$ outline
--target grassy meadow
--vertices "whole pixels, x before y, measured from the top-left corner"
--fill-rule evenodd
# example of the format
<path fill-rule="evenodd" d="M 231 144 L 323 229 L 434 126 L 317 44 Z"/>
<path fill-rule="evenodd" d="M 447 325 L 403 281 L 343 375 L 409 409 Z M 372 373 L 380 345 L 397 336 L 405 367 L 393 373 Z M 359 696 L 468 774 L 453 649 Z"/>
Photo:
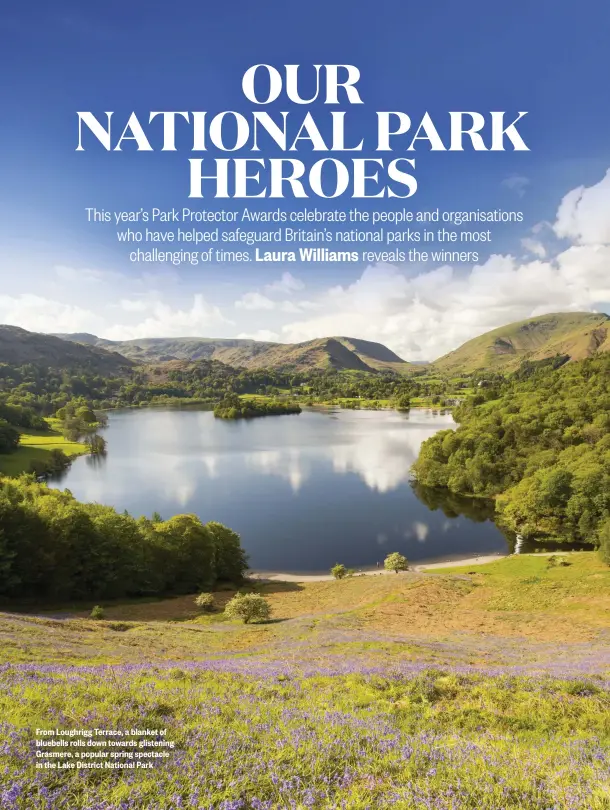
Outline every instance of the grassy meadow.
<path fill-rule="evenodd" d="M 105 620 L 88 619 L 92 604 L 48 605 L 44 611 L 24 604 L 0 617 L 0 713 L 3 753 L 0 763 L 0 806 L 14 810 L 108 810 L 196 808 L 203 810 L 254 810 L 282 808 L 404 808 L 408 810 L 608 810 L 610 806 L 610 655 L 610 569 L 593 553 L 569 553 L 566 566 L 544 556 L 518 556 L 475 567 L 461 566 L 427 572 L 351 577 L 341 581 L 252 583 L 251 588 L 264 595 L 272 607 L 271 621 L 246 626 L 227 619 L 221 610 L 234 592 L 216 591 L 214 613 L 199 613 L 191 596 L 104 604 Z M 129 728 L 165 728 L 176 749 L 153 770 L 50 771 L 33 767 L 34 728 Z"/>
<path fill-rule="evenodd" d="M 14 452 L 7 454 L 0 454 L 0 474 L 13 477 L 28 471 L 31 463 L 35 461 L 45 462 L 49 460 L 51 450 L 60 449 L 68 456 L 75 456 L 87 453 L 88 449 L 85 444 L 78 442 L 72 442 L 65 438 L 59 429 L 59 420 L 51 418 L 46 420 L 49 424 L 49 432 L 33 431 L 20 431 L 20 439 L 18 448 Z"/>

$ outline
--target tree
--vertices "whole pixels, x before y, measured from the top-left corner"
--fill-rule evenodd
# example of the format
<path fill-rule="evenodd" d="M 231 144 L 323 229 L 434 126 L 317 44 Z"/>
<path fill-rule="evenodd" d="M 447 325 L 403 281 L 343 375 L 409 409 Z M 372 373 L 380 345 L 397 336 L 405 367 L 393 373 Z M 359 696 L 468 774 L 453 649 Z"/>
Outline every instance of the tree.
<path fill-rule="evenodd" d="M 216 577 L 215 566 L 215 549 L 212 534 L 201 522 L 197 516 L 192 514 L 185 514 L 176 516 L 160 523 L 150 524 L 153 531 L 152 535 L 159 551 L 158 564 L 164 573 L 166 581 L 165 589 L 181 593 L 192 593 L 213 583 Z"/>
<path fill-rule="evenodd" d="M 610 519 L 607 519 L 602 525 L 599 535 L 599 553 L 602 559 L 606 564 L 610 565 Z"/>
<path fill-rule="evenodd" d="M 201 610 L 209 612 L 213 610 L 214 604 L 214 599 L 212 594 L 203 592 L 196 597 L 194 601 L 196 606 Z"/>
<path fill-rule="evenodd" d="M 88 435 L 85 441 L 90 450 L 91 454 L 98 455 L 104 455 L 106 451 L 107 444 L 104 438 L 98 434 Z"/>
<path fill-rule="evenodd" d="M 103 607 L 97 605 L 93 607 L 89 618 L 96 620 L 103 620 L 105 615 Z"/>
<path fill-rule="evenodd" d="M 245 623 L 253 621 L 267 621 L 271 613 L 271 609 L 267 601 L 261 595 L 252 593 L 248 594 L 241 594 L 239 593 L 228 602 L 225 608 L 225 613 L 229 618 L 240 619 Z"/>
<path fill-rule="evenodd" d="M 7 422 L 3 419 L 0 419 L 0 453 L 9 453 L 17 448 L 19 441 L 19 432 Z"/>
<path fill-rule="evenodd" d="M 331 569 L 331 573 L 335 579 L 342 579 L 347 575 L 347 571 L 346 567 L 342 564 L 336 563 Z"/>
<path fill-rule="evenodd" d="M 410 410 L 411 404 L 410 398 L 408 394 L 400 394 L 395 401 L 395 405 L 396 409 L 402 411 L 406 411 Z"/>
<path fill-rule="evenodd" d="M 57 600 L 86 599 L 93 601 L 131 596 L 209 591 L 216 580 L 216 544 L 212 533 L 194 515 L 178 515 L 168 521 L 153 522 L 144 518 L 136 520 L 127 513 L 120 514 L 107 505 L 78 503 L 68 490 L 50 489 L 35 482 L 31 475 L 16 479 L 0 477 L 0 596 Z M 223 548 L 226 555 L 223 565 L 231 567 L 231 547 L 237 555 L 236 569 L 241 572 L 244 557 L 242 548 L 228 544 Z M 226 533 L 234 543 L 237 536 L 225 527 Z"/>
<path fill-rule="evenodd" d="M 88 424 L 95 423 L 97 420 L 95 414 L 92 409 L 87 406 L 82 406 L 76 410 L 75 416 L 79 419 Z"/>
<path fill-rule="evenodd" d="M 397 552 L 395 552 L 388 555 L 385 559 L 384 564 L 384 569 L 396 572 L 408 570 L 409 566 L 407 558 L 403 555 Z"/>
<path fill-rule="evenodd" d="M 572 364 L 563 356 L 525 363 L 511 377 L 487 376 L 488 387 L 465 400 L 453 413 L 459 426 L 456 430 L 440 432 L 424 442 L 413 469 L 419 485 L 447 489 L 458 494 L 494 497 L 497 519 L 505 529 L 534 538 L 548 538 L 556 542 L 576 542 L 597 545 L 603 525 L 610 514 L 610 355 L 601 354 Z"/>
<path fill-rule="evenodd" d="M 220 523 L 212 521 L 207 523 L 205 527 L 211 535 L 214 543 L 216 576 L 217 579 L 240 584 L 243 580 L 248 567 L 248 560 L 247 555 L 242 547 L 239 534 Z"/>

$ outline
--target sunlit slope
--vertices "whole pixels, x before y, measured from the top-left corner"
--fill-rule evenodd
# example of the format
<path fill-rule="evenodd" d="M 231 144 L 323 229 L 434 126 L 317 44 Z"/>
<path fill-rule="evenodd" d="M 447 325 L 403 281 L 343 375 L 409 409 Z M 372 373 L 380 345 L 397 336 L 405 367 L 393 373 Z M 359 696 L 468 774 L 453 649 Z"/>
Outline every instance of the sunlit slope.
<path fill-rule="evenodd" d="M 8 363 L 18 365 L 33 363 L 56 369 L 77 369 L 95 374 L 114 375 L 127 372 L 133 365 L 131 361 L 118 354 L 111 343 L 103 347 L 79 342 L 68 342 L 56 336 L 32 332 L 12 325 L 0 325 L 0 363 Z"/>
<path fill-rule="evenodd" d="M 466 373 L 480 370 L 512 370 L 518 367 L 523 360 L 540 360 L 560 354 L 569 355 L 572 360 L 579 360 L 610 349 L 609 329 L 610 317 L 602 313 L 581 313 L 557 313 L 540 316 L 511 324 L 495 329 L 467 342 L 460 347 L 435 361 L 434 366 L 447 373 Z"/>
<path fill-rule="evenodd" d="M 390 370 L 400 373 L 411 373 L 414 369 L 413 364 L 405 361 L 383 344 L 362 339 L 347 337 L 336 337 L 335 339 L 352 351 L 369 367 L 378 370 Z"/>

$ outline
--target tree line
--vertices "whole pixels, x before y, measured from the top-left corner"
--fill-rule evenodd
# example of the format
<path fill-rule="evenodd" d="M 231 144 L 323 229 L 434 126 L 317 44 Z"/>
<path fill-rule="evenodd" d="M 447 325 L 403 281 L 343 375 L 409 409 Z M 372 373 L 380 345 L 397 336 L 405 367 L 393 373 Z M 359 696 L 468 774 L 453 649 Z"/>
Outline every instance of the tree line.
<path fill-rule="evenodd" d="M 0 453 L 7 453 L 11 452 L 17 448 L 19 441 L 19 428 L 23 429 L 46 430 L 48 426 L 44 419 L 32 409 L 18 404 L 9 404 L 0 397 Z"/>
<path fill-rule="evenodd" d="M 576 541 L 600 547 L 610 563 L 610 354 L 601 355 L 574 363 L 553 362 L 528 363 L 492 392 L 485 391 L 470 398 L 454 412 L 459 429 L 441 431 L 424 443 L 413 469 L 418 482 L 428 487 L 445 487 L 456 493 L 495 498 L 497 518 L 506 527 L 527 537 L 546 537 L 559 541 Z"/>
<path fill-rule="evenodd" d="M 311 369 L 298 372 L 278 369 L 262 369 L 250 370 L 232 367 L 217 361 L 201 360 L 180 365 L 169 363 L 137 367 L 118 377 L 105 377 L 82 368 L 54 369 L 30 363 L 19 366 L 0 362 L 0 404 L 12 407 L 21 407 L 40 417 L 53 415 L 71 401 L 82 399 L 88 407 L 95 410 L 137 406 L 185 400 L 213 406 L 232 394 L 252 394 L 276 396 L 282 393 L 313 401 L 330 401 L 343 398 L 374 400 L 389 400 L 406 403 L 413 397 L 430 397 L 438 404 L 442 404 L 442 398 L 455 388 L 455 382 L 438 376 L 438 372 L 422 369 L 407 378 L 391 370 L 372 372 L 347 372 L 330 369 Z M 22 427 L 45 428 L 41 425 L 23 424 Z"/>
<path fill-rule="evenodd" d="M 150 519 L 121 514 L 111 507 L 77 501 L 68 490 L 58 491 L 37 483 L 29 475 L 16 479 L 0 478 L 0 595 L 11 598 L 33 598 L 37 600 L 108 599 L 131 596 L 191 593 L 211 588 L 218 581 L 241 582 L 247 567 L 247 558 L 237 534 L 221 524 L 213 522 L 204 524 L 196 515 L 184 514 L 163 521 L 157 514 Z"/>

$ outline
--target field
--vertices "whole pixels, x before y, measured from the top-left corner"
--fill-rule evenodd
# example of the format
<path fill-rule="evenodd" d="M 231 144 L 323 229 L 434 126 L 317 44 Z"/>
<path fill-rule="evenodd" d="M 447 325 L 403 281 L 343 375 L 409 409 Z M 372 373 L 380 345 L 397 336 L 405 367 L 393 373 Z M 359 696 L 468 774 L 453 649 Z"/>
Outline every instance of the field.
<path fill-rule="evenodd" d="M 50 431 L 43 433 L 38 431 L 20 432 L 20 444 L 14 453 L 0 455 L 0 474 L 11 476 L 16 476 L 28 471 L 31 461 L 47 461 L 52 449 L 61 449 L 68 457 L 88 453 L 87 447 L 81 443 L 67 441 L 57 428 L 57 420 L 49 419 Z"/>
<path fill-rule="evenodd" d="M 106 604 L 104 621 L 87 619 L 91 605 L 55 605 L 0 614 L 2 756 L 0 767 L 0 806 L 17 810 L 109 810 L 196 808 L 211 810 L 298 808 L 404 808 L 408 810 L 607 810 L 610 806 L 610 661 L 608 641 L 610 622 L 610 572 L 593 553 L 570 553 L 567 566 L 552 565 L 548 557 L 513 557 L 477 567 L 437 569 L 433 572 L 354 577 L 341 581 L 253 584 L 272 604 L 272 621 L 244 626 L 228 620 L 221 611 L 232 591 L 217 591 L 214 614 L 199 614 L 191 597 Z M 33 768 L 33 728 L 132 728 L 164 728 L 177 748 L 153 770 L 52 771 Z"/>

